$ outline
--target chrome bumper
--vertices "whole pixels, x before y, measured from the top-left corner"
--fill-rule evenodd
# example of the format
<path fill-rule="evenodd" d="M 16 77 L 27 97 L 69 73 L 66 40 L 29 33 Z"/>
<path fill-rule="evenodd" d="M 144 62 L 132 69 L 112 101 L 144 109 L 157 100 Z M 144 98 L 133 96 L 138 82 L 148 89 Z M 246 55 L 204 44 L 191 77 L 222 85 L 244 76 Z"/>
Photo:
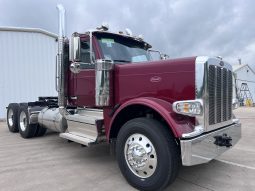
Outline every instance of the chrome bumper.
<path fill-rule="evenodd" d="M 205 163 L 215 158 L 223 153 L 228 150 L 237 143 L 241 137 L 241 123 L 237 122 L 223 128 L 194 138 L 182 140 L 180 140 L 181 146 L 181 150 L 182 164 L 185 166 L 190 166 Z M 223 146 L 219 146 L 215 144 L 216 138 L 214 137 L 224 135 L 224 134 L 232 138 L 231 142 L 232 146 L 230 147 Z"/>

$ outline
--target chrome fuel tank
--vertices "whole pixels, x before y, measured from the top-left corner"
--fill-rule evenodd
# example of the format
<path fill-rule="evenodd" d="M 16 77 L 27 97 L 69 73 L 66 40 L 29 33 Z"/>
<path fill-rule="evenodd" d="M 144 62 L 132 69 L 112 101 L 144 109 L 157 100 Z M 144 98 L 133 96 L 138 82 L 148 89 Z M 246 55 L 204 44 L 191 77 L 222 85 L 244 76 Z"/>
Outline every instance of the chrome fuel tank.
<path fill-rule="evenodd" d="M 67 123 L 65 118 L 60 114 L 59 109 L 60 108 L 43 108 L 45 109 L 41 110 L 38 116 L 38 123 L 42 126 L 48 129 L 50 129 L 56 132 L 60 132 L 62 133 L 66 131 L 67 127 Z"/>

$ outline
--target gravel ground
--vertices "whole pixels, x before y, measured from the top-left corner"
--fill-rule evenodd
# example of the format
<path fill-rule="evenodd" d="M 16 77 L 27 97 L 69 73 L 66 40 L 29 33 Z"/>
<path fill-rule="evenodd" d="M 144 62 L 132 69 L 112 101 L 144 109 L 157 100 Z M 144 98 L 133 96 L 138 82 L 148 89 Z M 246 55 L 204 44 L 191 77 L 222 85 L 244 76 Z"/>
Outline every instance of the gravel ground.
<path fill-rule="evenodd" d="M 1 121 L 0 126 L 0 190 L 8 191 L 20 190 L 18 191 L 51 190 L 55 191 L 60 190 L 120 190 L 134 190 L 125 180 L 122 176 L 118 168 L 115 158 L 110 154 L 108 145 L 100 145 L 88 148 L 85 148 L 75 143 L 69 143 L 65 140 L 61 138 L 55 133 L 49 133 L 45 136 L 40 138 L 26 139 L 21 138 L 19 134 L 13 134 L 9 132 L 5 123 Z M 170 191 L 204 191 L 245 190 L 250 191 L 255 189 L 255 147 L 255 131 L 254 127 L 255 121 L 255 108 L 240 108 L 235 111 L 236 116 L 242 121 L 242 138 L 234 148 L 225 153 L 217 159 L 210 162 L 211 163 L 190 167 L 181 167 L 179 175 L 176 181 L 166 189 Z"/>

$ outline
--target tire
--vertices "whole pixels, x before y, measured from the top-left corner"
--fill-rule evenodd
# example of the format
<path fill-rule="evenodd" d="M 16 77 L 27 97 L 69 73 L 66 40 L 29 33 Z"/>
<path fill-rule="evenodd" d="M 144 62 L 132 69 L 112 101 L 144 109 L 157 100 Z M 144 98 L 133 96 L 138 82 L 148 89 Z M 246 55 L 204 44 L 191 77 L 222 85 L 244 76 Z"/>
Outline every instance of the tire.
<path fill-rule="evenodd" d="M 143 118 L 136 118 L 125 123 L 122 128 L 121 128 L 117 137 L 116 150 L 116 154 L 119 167 L 123 175 L 132 186 L 140 190 L 162 190 L 176 179 L 181 162 L 180 154 L 180 150 L 172 135 L 169 132 L 166 127 L 159 122 L 153 119 Z"/>
<path fill-rule="evenodd" d="M 23 138 L 30 138 L 34 137 L 37 129 L 37 124 L 29 124 L 29 118 L 28 111 L 26 106 L 21 106 L 19 111 L 18 120 L 18 126 L 20 134 Z"/>
<path fill-rule="evenodd" d="M 18 118 L 19 104 L 15 103 L 11 103 L 8 105 L 7 114 L 7 124 L 9 131 L 14 133 L 19 131 L 18 126 Z"/>
<path fill-rule="evenodd" d="M 47 130 L 46 128 L 42 127 L 38 124 L 37 126 L 37 130 L 36 131 L 35 136 L 38 137 L 44 136 Z"/>

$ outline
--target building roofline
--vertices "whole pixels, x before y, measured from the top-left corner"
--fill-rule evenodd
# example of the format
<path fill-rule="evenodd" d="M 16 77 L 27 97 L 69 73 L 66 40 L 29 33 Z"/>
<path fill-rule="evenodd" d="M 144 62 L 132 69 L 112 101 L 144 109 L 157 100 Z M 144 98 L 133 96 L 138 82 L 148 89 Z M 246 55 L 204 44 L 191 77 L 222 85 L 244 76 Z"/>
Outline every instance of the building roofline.
<path fill-rule="evenodd" d="M 236 68 L 232 70 L 235 72 L 246 66 L 250 69 L 248 70 L 250 70 L 255 74 L 254 70 L 247 64 L 244 64 L 240 65 L 232 65 L 237 67 Z"/>
<path fill-rule="evenodd" d="M 37 28 L 31 28 L 15 27 L 0 27 L 0 31 L 8 31 L 23 32 L 32 32 L 44 34 L 46 35 L 54 38 L 56 39 L 59 37 L 55 34 L 50 32 L 43 29 Z"/>

